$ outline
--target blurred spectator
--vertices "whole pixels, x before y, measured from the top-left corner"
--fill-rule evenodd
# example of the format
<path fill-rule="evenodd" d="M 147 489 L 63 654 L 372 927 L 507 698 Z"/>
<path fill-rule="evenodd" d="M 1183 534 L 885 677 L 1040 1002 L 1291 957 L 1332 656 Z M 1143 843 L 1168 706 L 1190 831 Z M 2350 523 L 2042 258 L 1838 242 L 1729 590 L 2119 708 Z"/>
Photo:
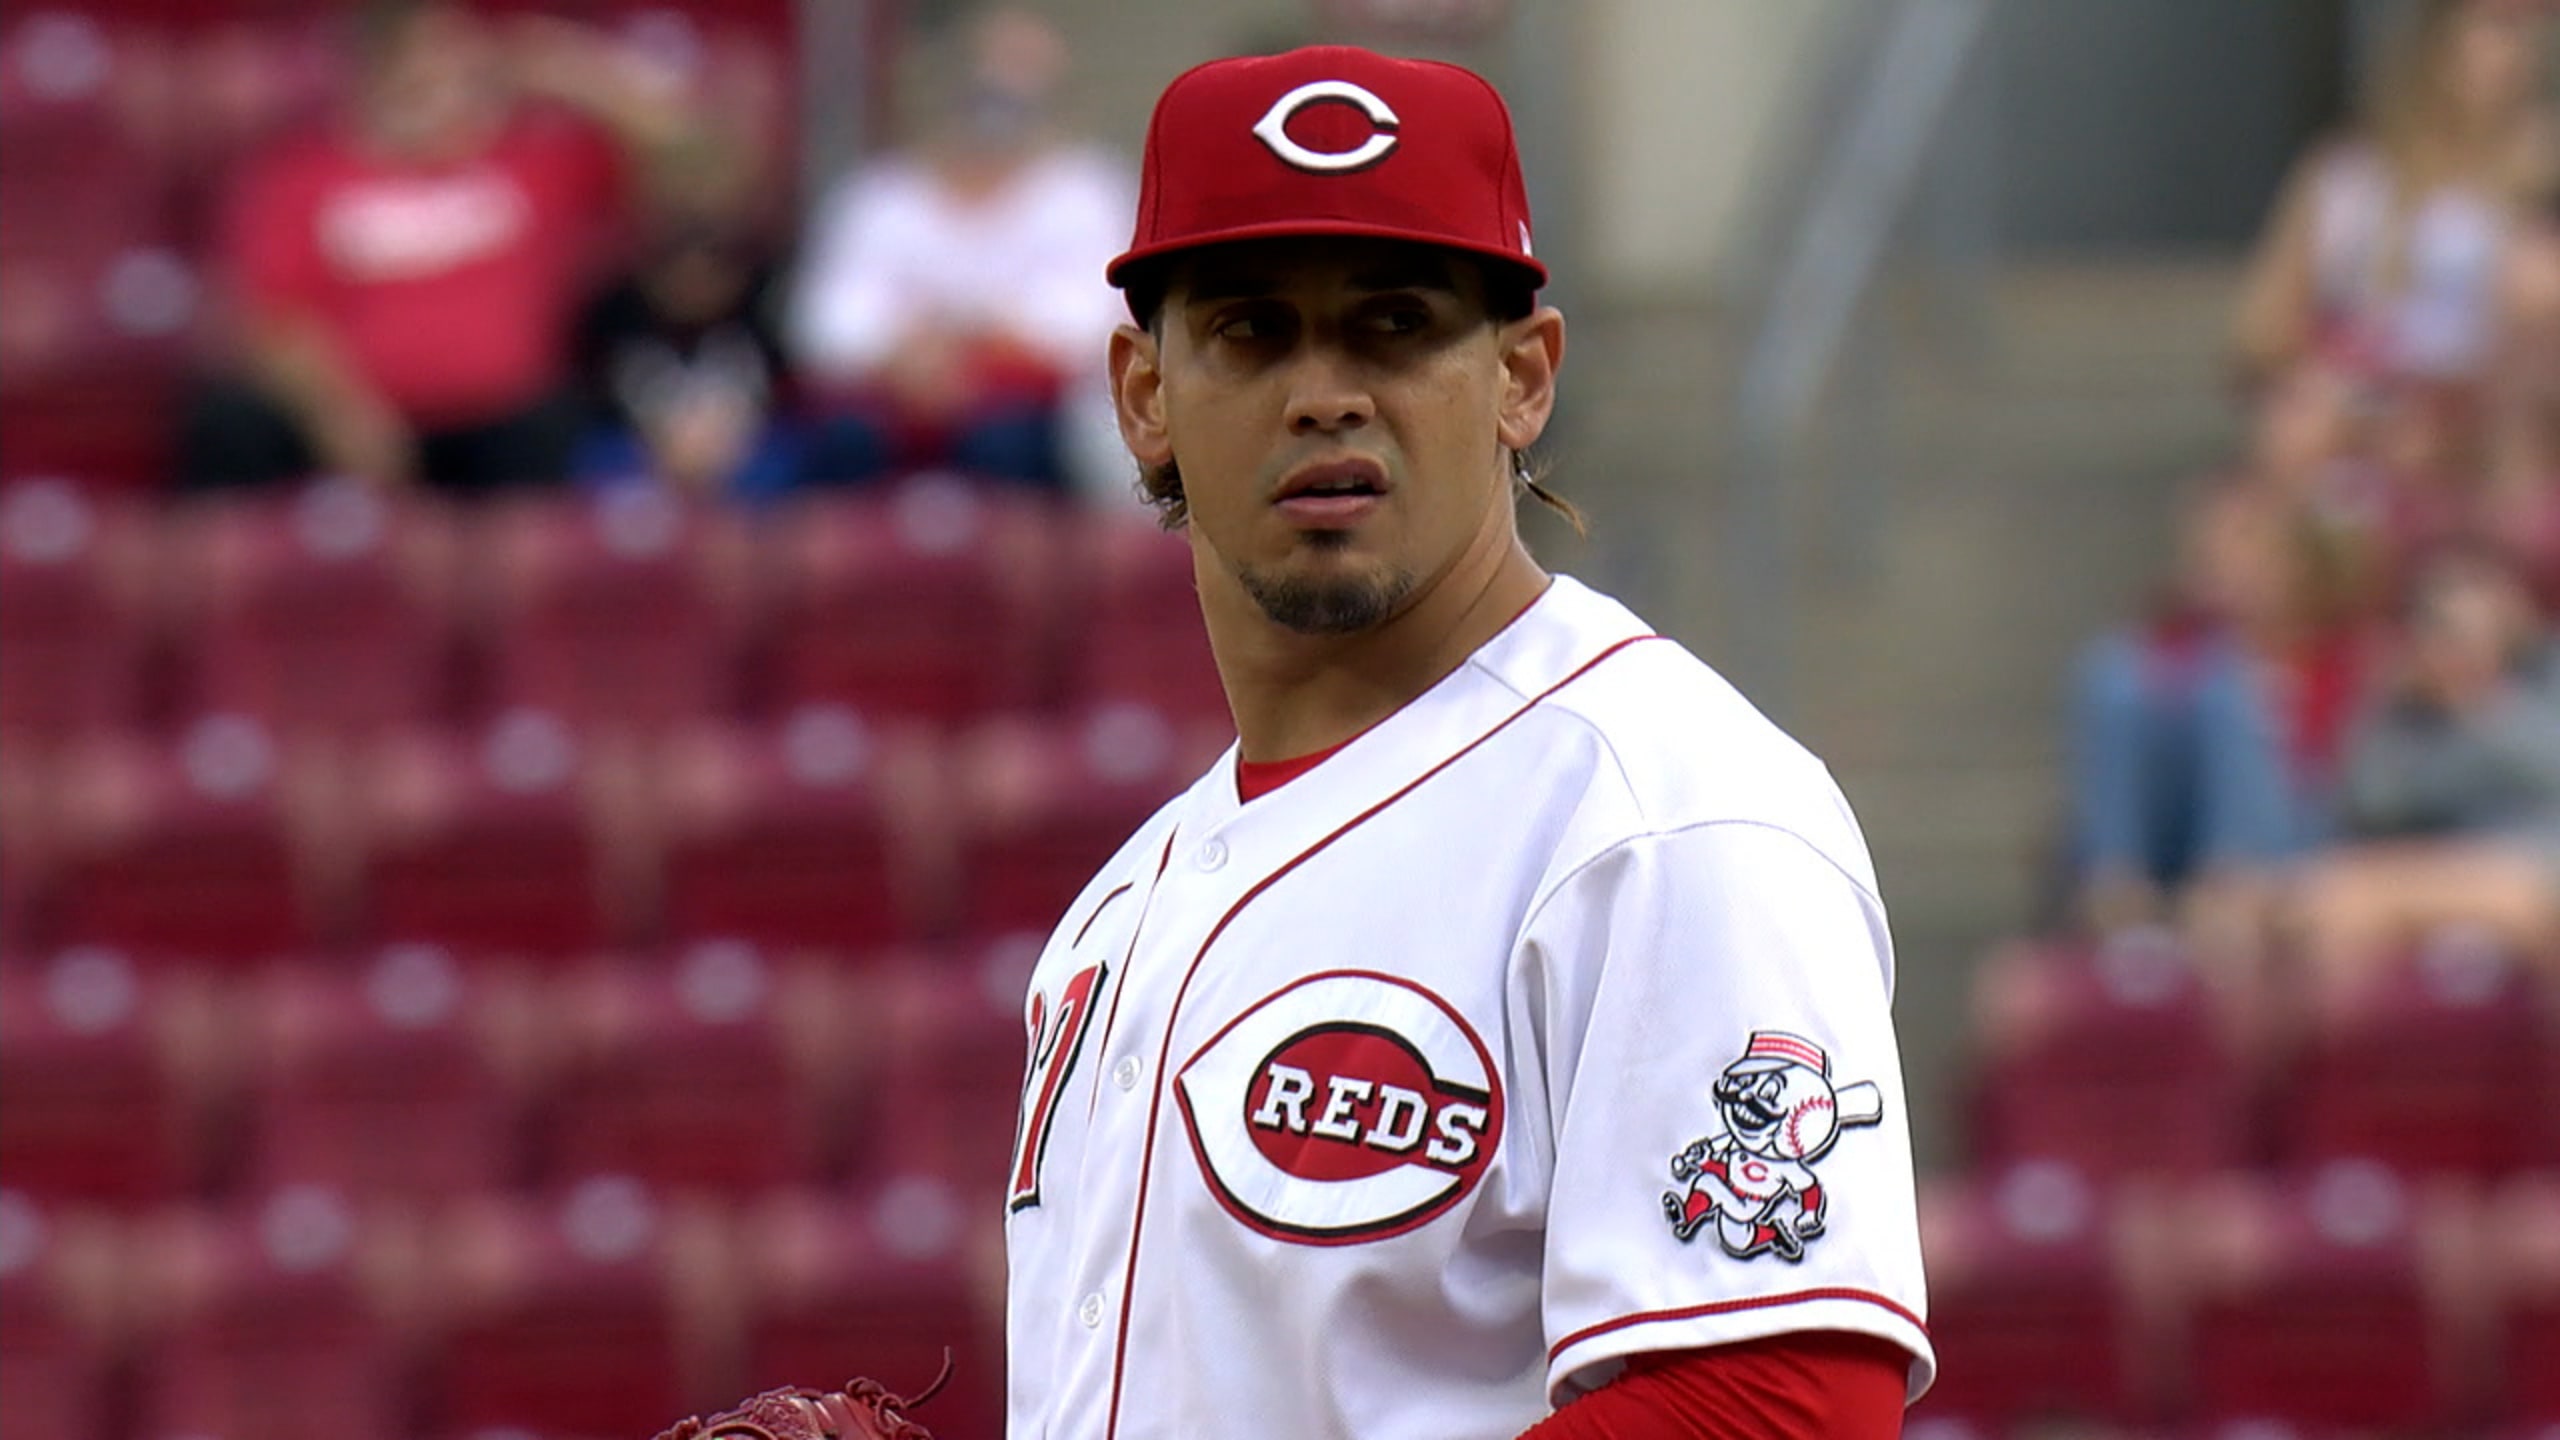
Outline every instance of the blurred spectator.
<path fill-rule="evenodd" d="M 2352 843 L 2311 863 L 2296 886 L 2290 918 L 2308 979 L 2319 996 L 2336 1003 L 2356 993 L 2396 951 L 2441 926 L 2475 927 L 2525 956 L 2551 957 L 2560 938 L 2560 648 L 2513 569 L 2484 548 L 2447 550 L 2432 559 L 2412 589 L 2394 675 L 2356 724 L 2345 756 L 2340 794 L 2342 826 Z"/>
<path fill-rule="evenodd" d="M 2515 250 L 2508 271 L 2506 339 L 2491 404 L 2491 428 L 2481 531 L 2497 539 L 2523 569 L 2547 612 L 2560 613 L 2560 203 L 2556 205 Z"/>
<path fill-rule="evenodd" d="M 914 153 L 886 158 L 853 176 L 815 211 L 792 306 L 790 334 L 820 414 L 806 461 L 817 483 L 856 483 L 905 470 L 946 466 L 1042 488 L 1063 489 L 1074 478 L 1064 457 L 1082 448 L 1062 428 L 1107 423 L 1102 364 L 1108 335 L 1126 314 L 1102 272 L 1127 239 L 1135 206 L 1135 182 L 1118 159 L 1062 137 L 1053 113 L 1069 59 L 1066 41 L 1048 22 L 1024 11 L 1002 8 L 982 15 L 968 32 L 965 68 L 937 135 Z"/>
<path fill-rule="evenodd" d="M 278 482 L 318 470 L 466 493 L 564 478 L 578 416 L 569 388 L 571 314 L 620 228 L 623 159 L 612 142 L 661 147 L 683 134 L 677 89 L 637 55 L 567 22 L 524 16 L 502 26 L 456 3 L 386 0 L 360 16 L 363 73 L 352 114 L 287 140 L 248 173 L 229 201 L 227 259 L 238 311 L 238 371 L 204 388 L 181 424 L 181 483 L 195 488 Z"/>
<path fill-rule="evenodd" d="M 2560 180 L 2560 132 L 2540 98 L 2538 41 L 2548 13 L 2533 0 L 2420 0 L 2398 47 L 2381 69 L 2360 123 L 2300 163 L 2260 244 L 2238 321 L 2238 356 L 2252 382 L 2278 374 L 2324 344 L 2364 351 L 2392 378 L 2458 386 L 2477 381 L 2491 358 L 2501 257 L 2525 210 Z"/>
<path fill-rule="evenodd" d="M 634 263 L 589 304 L 578 325 L 577 366 L 588 405 L 587 429 L 575 466 L 582 481 L 606 484 L 649 477 L 690 494 L 767 498 L 787 490 L 796 478 L 796 445 L 779 417 L 788 408 L 786 363 L 779 330 L 779 265 L 746 211 L 748 200 L 724 180 L 739 173 L 728 148 L 707 139 L 672 161 L 659 183 Z"/>
<path fill-rule="evenodd" d="M 2274 486 L 2223 478 L 2195 495 L 2184 518 L 2177 574 L 2149 619 L 2094 644 L 2081 660 L 2073 698 L 2070 772 L 2077 918 L 2098 934 L 2170 922 L 2185 892 L 2204 881 L 2267 869 L 2322 836 L 2338 738 L 2362 662 L 2359 636 L 2340 623 L 2338 570 L 2331 553 Z M 2289 427 L 2279 422 L 2261 452 L 2280 446 Z"/>

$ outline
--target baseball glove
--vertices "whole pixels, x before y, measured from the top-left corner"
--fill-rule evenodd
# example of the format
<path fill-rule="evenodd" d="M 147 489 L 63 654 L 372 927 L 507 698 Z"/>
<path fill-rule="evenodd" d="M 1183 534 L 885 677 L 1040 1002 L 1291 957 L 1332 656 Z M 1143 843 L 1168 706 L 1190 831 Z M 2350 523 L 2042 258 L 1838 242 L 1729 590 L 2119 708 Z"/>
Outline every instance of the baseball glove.
<path fill-rule="evenodd" d="M 951 1367 L 947 1352 L 942 1373 L 925 1389 L 909 1399 L 895 1396 L 876 1380 L 855 1379 L 839 1390 L 778 1389 L 759 1394 L 734 1408 L 711 1416 L 686 1419 L 661 1432 L 656 1440 L 934 1440 L 930 1432 L 903 1413 L 931 1399 L 949 1378 Z"/>

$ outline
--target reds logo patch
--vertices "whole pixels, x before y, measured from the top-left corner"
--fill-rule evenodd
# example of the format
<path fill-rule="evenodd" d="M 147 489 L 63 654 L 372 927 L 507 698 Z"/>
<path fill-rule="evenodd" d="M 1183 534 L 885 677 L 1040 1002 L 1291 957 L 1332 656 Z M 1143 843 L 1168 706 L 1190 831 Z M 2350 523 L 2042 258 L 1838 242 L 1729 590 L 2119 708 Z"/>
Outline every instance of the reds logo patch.
<path fill-rule="evenodd" d="M 1174 1088 L 1203 1178 L 1227 1210 L 1246 1225 L 1273 1238 L 1323 1245 L 1359 1243 L 1405 1233 L 1447 1212 L 1479 1184 L 1499 1143 L 1503 1111 L 1498 1073 L 1481 1038 L 1447 1002 L 1405 979 L 1367 972 L 1332 972 L 1308 978 L 1267 997 L 1224 1028 L 1180 1069 Z"/>
<path fill-rule="evenodd" d="M 1727 1254 L 1746 1260 L 1771 1251 L 1787 1262 L 1798 1262 L 1826 1225 L 1827 1196 L 1812 1168 L 1832 1147 L 1844 1127 L 1875 1125 L 1882 1117 L 1882 1092 L 1870 1081 L 1833 1086 L 1828 1054 L 1809 1040 L 1780 1031 L 1759 1031 L 1750 1036 L 1745 1056 L 1726 1067 L 1712 1088 L 1725 1132 L 1696 1139 L 1670 1160 L 1670 1174 L 1687 1188 L 1663 1191 L 1661 1205 L 1677 1237 L 1685 1243 L 1710 1224 Z"/>

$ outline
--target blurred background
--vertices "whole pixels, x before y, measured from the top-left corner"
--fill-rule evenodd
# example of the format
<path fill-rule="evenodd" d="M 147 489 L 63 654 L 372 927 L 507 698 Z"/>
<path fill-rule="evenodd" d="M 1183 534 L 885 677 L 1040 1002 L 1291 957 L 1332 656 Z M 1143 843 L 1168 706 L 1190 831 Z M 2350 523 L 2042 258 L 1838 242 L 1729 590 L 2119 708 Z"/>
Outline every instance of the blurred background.
<path fill-rule="evenodd" d="M 0 1431 L 55 1440 L 626 1440 L 765 1384 L 958 1377 L 924 1415 L 946 1437 L 1000 1432 L 998 1207 L 1022 1068 L 1021 987 L 1043 931 L 1097 862 L 1229 740 L 1180 545 L 1136 503 L 1099 376 L 1146 114 L 1167 79 L 1208 56 L 1339 39 L 1470 63 L 1507 93 L 1574 349 L 1547 455 L 1591 533 L 1529 520 L 1541 557 L 1617 593 L 1721 667 L 1831 763 L 1863 819 L 1893 916 L 1942 1377 L 1915 1435 L 2560 1436 L 2560 260 L 2553 9 L 2538 0 L 1074 0 L 1004 10 L 943 0 L 542 0 L 342 6 L 299 0 L 102 0 L 0 12 Z"/>

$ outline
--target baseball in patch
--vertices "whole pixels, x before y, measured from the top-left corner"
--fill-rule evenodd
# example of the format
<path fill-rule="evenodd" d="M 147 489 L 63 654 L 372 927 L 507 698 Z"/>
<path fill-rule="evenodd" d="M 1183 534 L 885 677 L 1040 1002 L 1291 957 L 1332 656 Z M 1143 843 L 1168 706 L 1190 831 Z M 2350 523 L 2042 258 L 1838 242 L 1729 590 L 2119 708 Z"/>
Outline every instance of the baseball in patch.
<path fill-rule="evenodd" d="M 1847 1128 L 1874 1125 L 1882 1119 L 1882 1093 L 1876 1084 L 1864 1081 L 1834 1085 L 1828 1053 L 1812 1042 L 1784 1031 L 1754 1031 L 1742 1056 L 1724 1069 L 1712 1090 L 1724 1131 L 1696 1139 L 1670 1159 L 1670 1174 L 1685 1187 L 1663 1191 L 1660 1204 L 1677 1238 L 1686 1243 L 1709 1228 L 1727 1254 L 1745 1261 L 1770 1252 L 1789 1262 L 1799 1262 L 1826 1224 L 1827 1196 L 1814 1168 Z"/>
<path fill-rule="evenodd" d="M 1260 1000 L 1227 1025 L 1180 1068 L 1173 1085 L 1203 1179 L 1231 1216 L 1263 1234 L 1300 1244 L 1360 1244 L 1404 1233 L 1445 1214 L 1480 1183 L 1499 1144 L 1502 1125 L 1501 1083 L 1487 1047 L 1455 1007 L 1407 979 L 1370 972 L 1338 971 L 1311 976 Z"/>

